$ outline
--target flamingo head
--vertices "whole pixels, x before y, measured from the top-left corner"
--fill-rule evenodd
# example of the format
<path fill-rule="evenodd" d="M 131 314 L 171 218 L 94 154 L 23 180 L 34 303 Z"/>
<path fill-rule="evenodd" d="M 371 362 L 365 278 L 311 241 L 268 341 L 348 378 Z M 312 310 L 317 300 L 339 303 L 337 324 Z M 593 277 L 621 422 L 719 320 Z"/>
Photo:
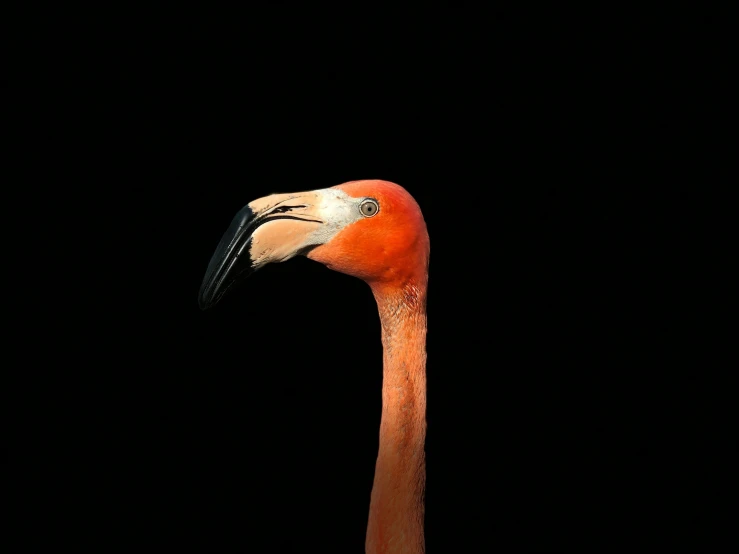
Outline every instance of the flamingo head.
<path fill-rule="evenodd" d="M 270 263 L 285 261 L 297 255 L 304 255 L 325 265 L 330 269 L 362 279 L 376 290 L 425 286 L 428 266 L 429 239 L 420 207 L 407 191 L 395 183 L 379 180 L 350 181 L 330 188 L 297 193 L 275 194 L 252 201 L 237 213 L 213 254 L 200 290 L 199 303 L 202 310 L 212 307 L 234 286 L 250 274 Z"/>

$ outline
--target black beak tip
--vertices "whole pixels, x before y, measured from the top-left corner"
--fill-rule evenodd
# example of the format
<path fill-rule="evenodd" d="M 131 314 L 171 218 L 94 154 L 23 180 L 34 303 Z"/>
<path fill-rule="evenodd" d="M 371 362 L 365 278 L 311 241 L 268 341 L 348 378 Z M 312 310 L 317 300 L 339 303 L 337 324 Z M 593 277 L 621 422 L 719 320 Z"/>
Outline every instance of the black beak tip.
<path fill-rule="evenodd" d="M 241 281 L 254 271 L 250 254 L 251 238 L 252 233 L 259 224 L 259 220 L 248 205 L 236 214 L 212 256 L 199 292 L 198 302 L 200 309 L 204 311 L 211 308 L 236 284 Z"/>
<path fill-rule="evenodd" d="M 205 311 L 210 309 L 220 302 L 222 298 L 255 271 L 251 266 L 251 261 L 249 256 L 244 256 L 245 267 L 241 267 L 237 274 L 228 274 L 226 278 L 217 281 L 206 277 L 198 296 L 198 304 L 201 310 Z"/>
<path fill-rule="evenodd" d="M 198 305 L 201 310 L 205 311 L 211 308 L 217 301 L 214 297 L 214 295 L 209 293 L 206 286 L 203 286 L 199 292 L 198 297 Z"/>

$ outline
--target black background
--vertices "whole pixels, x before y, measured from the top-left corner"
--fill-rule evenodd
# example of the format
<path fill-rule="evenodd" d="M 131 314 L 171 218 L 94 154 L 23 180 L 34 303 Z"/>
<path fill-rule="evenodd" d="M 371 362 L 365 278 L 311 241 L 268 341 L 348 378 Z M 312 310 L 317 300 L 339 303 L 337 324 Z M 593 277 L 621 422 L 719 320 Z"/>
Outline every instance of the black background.
<path fill-rule="evenodd" d="M 398 182 L 414 196 L 423 210 L 431 240 L 429 296 L 426 532 L 428 552 L 608 550 L 613 547 L 706 544 L 717 521 L 703 507 L 720 501 L 691 460 L 728 446 L 698 428 L 699 389 L 686 396 L 693 373 L 675 367 L 673 325 L 681 316 L 677 287 L 669 276 L 677 229 L 665 224 L 684 191 L 659 179 L 660 135 L 681 132 L 662 79 L 672 62 L 663 37 L 670 25 L 612 25 L 604 14 L 480 12 L 440 7 L 385 14 L 361 5 L 350 10 L 287 7 L 226 13 L 161 9 L 156 12 L 46 15 L 43 25 L 31 26 L 16 51 L 37 55 L 18 77 L 31 139 L 29 172 L 51 173 L 33 206 L 54 220 L 42 304 L 25 311 L 46 336 L 19 411 L 13 421 L 23 440 L 10 453 L 24 468 L 17 481 L 29 506 L 15 511 L 34 526 L 25 540 L 46 539 L 105 552 L 139 546 L 219 552 L 362 552 L 378 440 L 382 357 L 377 310 L 367 284 L 302 258 L 264 268 L 209 313 L 198 310 L 197 293 L 211 254 L 234 214 L 245 204 L 266 194 L 326 188 L 353 179 L 378 178 Z"/>

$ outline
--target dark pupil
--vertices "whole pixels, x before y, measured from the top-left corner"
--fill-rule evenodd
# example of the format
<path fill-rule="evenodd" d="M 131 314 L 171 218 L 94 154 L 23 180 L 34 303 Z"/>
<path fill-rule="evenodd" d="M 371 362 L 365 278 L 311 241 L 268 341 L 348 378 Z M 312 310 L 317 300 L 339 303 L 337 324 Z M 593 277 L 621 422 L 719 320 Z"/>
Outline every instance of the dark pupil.
<path fill-rule="evenodd" d="M 370 214 L 374 213 L 374 205 L 370 203 L 369 203 L 365 205 L 364 208 L 365 213 Z"/>

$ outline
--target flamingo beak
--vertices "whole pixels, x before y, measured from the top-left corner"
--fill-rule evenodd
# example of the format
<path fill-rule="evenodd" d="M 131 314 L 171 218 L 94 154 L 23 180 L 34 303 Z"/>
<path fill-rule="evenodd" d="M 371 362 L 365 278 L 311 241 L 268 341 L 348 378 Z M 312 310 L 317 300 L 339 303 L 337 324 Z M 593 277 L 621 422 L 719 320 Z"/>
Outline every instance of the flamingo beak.
<path fill-rule="evenodd" d="M 199 305 L 202 310 L 210 309 L 235 285 L 241 282 L 252 273 L 268 263 L 285 261 L 298 254 L 303 254 L 321 242 L 309 238 L 323 223 L 319 217 L 320 193 L 316 192 L 271 195 L 251 202 L 236 214 L 212 256 L 199 292 Z"/>
<path fill-rule="evenodd" d="M 221 239 L 209 263 L 199 294 L 199 305 L 202 310 L 206 310 L 216 304 L 232 285 L 243 280 L 254 271 L 249 252 L 252 240 L 252 233 L 258 222 L 258 218 L 248 205 L 239 211 L 233 219 L 228 229 Z"/>

